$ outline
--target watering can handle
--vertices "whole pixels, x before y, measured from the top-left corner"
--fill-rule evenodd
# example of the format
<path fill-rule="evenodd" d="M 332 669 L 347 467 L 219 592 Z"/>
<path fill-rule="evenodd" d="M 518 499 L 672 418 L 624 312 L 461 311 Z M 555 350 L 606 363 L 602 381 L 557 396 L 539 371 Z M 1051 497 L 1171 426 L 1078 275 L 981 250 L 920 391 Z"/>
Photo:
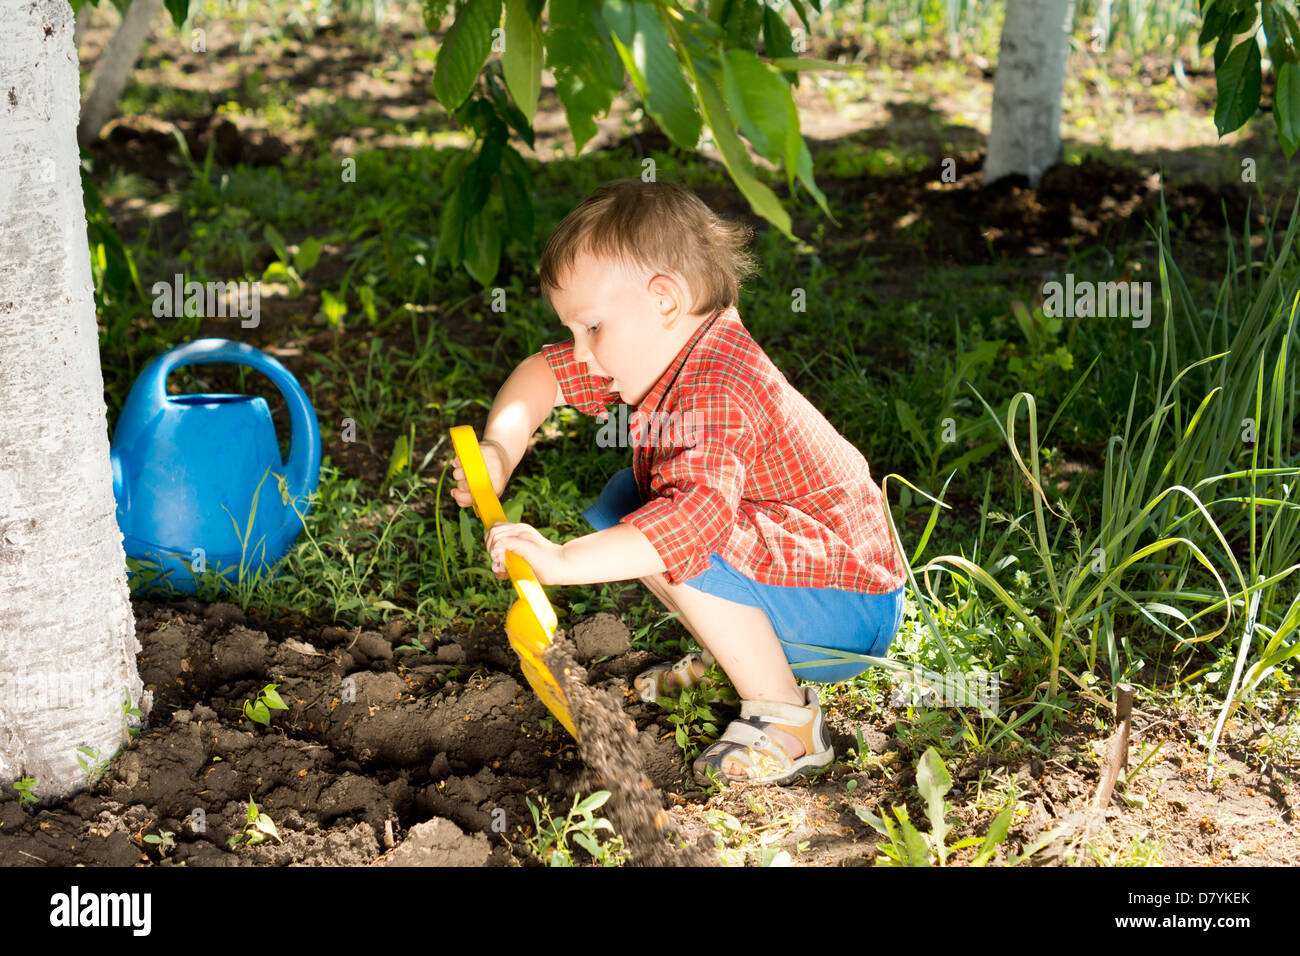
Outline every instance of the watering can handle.
<path fill-rule="evenodd" d="M 506 520 L 506 516 L 492 485 L 473 426 L 456 426 L 449 429 L 454 449 L 461 463 L 472 496 L 475 512 L 489 529 L 495 524 Z M 540 582 L 527 562 L 513 552 L 507 550 L 505 561 L 507 572 L 519 596 L 531 606 L 539 621 L 549 632 L 554 632 L 558 622 L 555 612 L 545 595 Z"/>
<path fill-rule="evenodd" d="M 135 389 L 161 409 L 166 401 L 166 378 L 177 368 L 191 364 L 230 363 L 241 364 L 263 373 L 277 386 L 287 405 L 291 426 L 290 457 L 285 466 L 288 489 L 292 500 L 304 499 L 317 489 L 321 462 L 322 448 L 318 421 L 310 400 L 294 376 L 278 360 L 247 344 L 219 338 L 206 338 L 191 341 L 172 349 L 155 359 L 142 373 Z"/>

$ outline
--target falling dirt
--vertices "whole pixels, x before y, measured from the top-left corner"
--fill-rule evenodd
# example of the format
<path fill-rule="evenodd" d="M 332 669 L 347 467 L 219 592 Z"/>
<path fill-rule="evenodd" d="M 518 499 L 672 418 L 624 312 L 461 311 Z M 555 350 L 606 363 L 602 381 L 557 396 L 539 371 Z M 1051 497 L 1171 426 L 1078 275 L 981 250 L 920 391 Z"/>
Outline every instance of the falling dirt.
<path fill-rule="evenodd" d="M 623 711 L 618 700 L 609 691 L 589 687 L 586 672 L 574 659 L 574 646 L 562 635 L 558 635 L 543 657 L 543 662 L 559 682 L 578 730 L 578 747 L 583 760 L 611 795 L 607 805 L 615 826 L 637 863 L 659 866 L 699 866 L 713 862 L 698 846 L 691 844 L 673 846 L 669 841 L 675 834 L 669 824 L 670 818 L 663 808 L 659 793 L 642 770 L 635 723 Z"/>

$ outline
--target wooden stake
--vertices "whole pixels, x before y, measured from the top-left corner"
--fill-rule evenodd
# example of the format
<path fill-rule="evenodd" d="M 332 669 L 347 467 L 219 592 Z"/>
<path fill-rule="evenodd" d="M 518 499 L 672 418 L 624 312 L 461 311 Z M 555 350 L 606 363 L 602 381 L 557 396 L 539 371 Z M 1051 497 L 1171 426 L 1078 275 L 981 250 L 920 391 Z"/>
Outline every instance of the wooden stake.
<path fill-rule="evenodd" d="M 1116 721 L 1117 729 L 1110 739 L 1104 772 L 1095 798 L 1091 806 L 1096 809 L 1103 809 L 1108 803 L 1121 768 L 1127 769 L 1128 761 L 1128 747 L 1131 727 L 1132 707 L 1135 694 L 1134 686 L 1127 684 L 1117 685 Z"/>

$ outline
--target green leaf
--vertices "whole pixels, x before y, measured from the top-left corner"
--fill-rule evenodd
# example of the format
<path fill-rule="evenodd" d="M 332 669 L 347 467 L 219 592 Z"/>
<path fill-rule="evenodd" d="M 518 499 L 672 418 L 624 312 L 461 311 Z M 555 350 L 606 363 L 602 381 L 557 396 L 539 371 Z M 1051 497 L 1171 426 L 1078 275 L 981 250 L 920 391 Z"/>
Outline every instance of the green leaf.
<path fill-rule="evenodd" d="M 606 801 L 610 798 L 612 792 L 605 790 L 600 790 L 595 792 L 585 799 L 575 807 L 574 812 L 582 814 L 588 813 L 597 809 L 604 805 Z"/>
<path fill-rule="evenodd" d="M 455 190 L 463 178 L 466 166 L 474 158 L 474 154 L 468 149 L 457 151 L 448 162 L 442 173 L 441 182 L 443 189 L 449 193 Z"/>
<path fill-rule="evenodd" d="M 1288 59 L 1287 53 L 1286 30 L 1279 17 L 1276 4 L 1263 0 L 1261 8 L 1261 22 L 1267 45 L 1268 55 L 1276 70 L 1278 66 Z"/>
<path fill-rule="evenodd" d="M 1281 7 L 1280 11 L 1285 21 L 1291 40 L 1293 46 L 1300 51 L 1300 24 L 1287 7 Z"/>
<path fill-rule="evenodd" d="M 436 32 L 439 28 L 448 8 L 453 0 L 423 0 L 422 9 L 423 21 L 430 34 Z"/>
<path fill-rule="evenodd" d="M 916 776 L 918 790 L 927 801 L 927 811 L 931 826 L 931 835 L 934 847 L 942 861 L 946 836 L 950 829 L 945 818 L 944 795 L 951 789 L 952 781 L 938 753 L 933 747 L 928 747 L 918 765 Z"/>
<path fill-rule="evenodd" d="M 593 838 L 584 833 L 575 833 L 572 838 L 586 851 L 595 859 L 599 859 L 601 855 L 601 851 L 599 846 Z"/>
<path fill-rule="evenodd" d="M 1288 159 L 1295 153 L 1300 141 L 1300 65 L 1290 61 L 1282 64 L 1278 72 L 1274 96 L 1273 112 L 1280 142 Z"/>
<path fill-rule="evenodd" d="M 905 807 L 899 805 L 893 809 L 902 829 L 903 835 L 903 843 L 906 850 L 904 858 L 905 865 L 927 867 L 931 865 L 932 856 L 930 850 L 923 837 L 911 823 Z"/>
<path fill-rule="evenodd" d="M 525 117 L 523 113 L 508 97 L 498 75 L 499 71 L 490 63 L 484 75 L 490 100 L 497 113 L 531 148 L 535 146 L 535 138 L 530 119 Z"/>
<path fill-rule="evenodd" d="M 506 218 L 511 234 L 528 244 L 532 241 L 535 223 L 532 195 L 532 175 L 522 157 L 510 146 L 503 151 L 500 175 L 501 191 L 506 212 Z"/>
<path fill-rule="evenodd" d="M 916 442 L 920 449 L 924 449 L 929 445 L 923 428 L 913 409 L 901 398 L 895 398 L 895 405 L 896 417 L 911 439 Z"/>
<path fill-rule="evenodd" d="M 649 113 L 674 143 L 684 150 L 693 151 L 697 146 L 701 129 L 701 121 L 675 52 L 669 43 L 666 28 L 656 8 L 650 4 L 623 0 L 607 0 L 602 13 L 613 34 L 614 44 Z"/>
<path fill-rule="evenodd" d="M 1220 136 L 1239 128 L 1254 115 L 1259 105 L 1262 82 L 1260 49 L 1252 35 L 1232 49 L 1216 72 L 1217 90 L 1216 95 L 1215 124 Z"/>
<path fill-rule="evenodd" d="M 188 17 L 189 9 L 189 0 L 164 0 L 164 5 L 177 28 L 182 27 Z M 128 4 L 123 3 L 120 7 L 123 13 Z"/>
<path fill-rule="evenodd" d="M 439 242 L 435 255 L 433 266 L 435 270 L 440 257 L 444 257 L 452 268 L 460 266 L 462 254 L 462 240 L 464 229 L 464 208 L 461 188 L 457 187 L 449 196 L 439 216 Z"/>
<path fill-rule="evenodd" d="M 592 118 L 607 112 L 615 94 L 621 90 L 624 80 L 620 56 L 611 38 L 609 28 L 601 15 L 601 0 L 551 0 L 548 33 L 546 39 L 547 63 L 555 75 L 556 94 L 563 103 L 577 154 L 598 130 Z"/>
<path fill-rule="evenodd" d="M 811 33 L 811 27 L 806 8 L 802 0 L 791 0 L 791 3 L 800 19 L 803 24 L 806 33 Z M 817 6 L 816 2 L 814 5 Z"/>
<path fill-rule="evenodd" d="M 749 139 L 759 154 L 775 164 L 785 164 L 792 191 L 797 170 L 800 138 L 799 118 L 789 85 L 777 70 L 763 63 L 748 49 L 728 49 L 722 60 L 724 87 L 727 103 L 741 130 Z"/>
<path fill-rule="evenodd" d="M 300 275 L 305 273 L 316 265 L 324 245 L 323 241 L 310 237 L 303 240 L 294 256 L 293 265 Z"/>
<path fill-rule="evenodd" d="M 337 327 L 347 312 L 346 304 L 343 298 L 337 297 L 328 290 L 322 290 L 322 311 L 331 327 Z M 363 287 L 362 294 L 367 290 Z"/>
<path fill-rule="evenodd" d="M 756 212 L 774 225 L 790 240 L 794 241 L 789 213 L 782 207 L 775 194 L 754 175 L 753 168 L 734 127 L 714 78 L 704 69 L 698 69 L 695 61 L 690 60 L 691 68 L 703 111 L 728 171 Z"/>
<path fill-rule="evenodd" d="M 751 49 L 756 45 L 758 33 L 763 21 L 763 12 L 766 8 L 764 4 L 758 0 L 725 0 L 722 17 L 720 23 L 724 29 L 727 47 Z"/>
<path fill-rule="evenodd" d="M 795 58 L 792 33 L 780 14 L 771 8 L 764 5 L 763 33 L 765 50 L 768 58 Z M 797 71 L 787 71 L 782 74 L 788 82 L 794 82 L 797 86 L 798 78 Z"/>
<path fill-rule="evenodd" d="M 406 435 L 399 435 L 395 441 L 383 484 L 387 487 L 405 470 L 410 468 L 410 452 L 408 439 Z"/>
<path fill-rule="evenodd" d="M 843 72 L 862 72 L 867 68 L 862 63 L 843 64 L 811 57 L 777 57 L 770 60 L 772 66 L 783 71 L 831 70 Z"/>
<path fill-rule="evenodd" d="M 824 193 L 817 187 L 814 179 L 812 159 L 806 143 L 800 138 L 800 150 L 797 168 L 799 181 L 808 191 L 822 210 L 833 223 L 838 226 L 838 222 L 831 213 Z"/>
<path fill-rule="evenodd" d="M 466 223 L 466 244 L 464 263 L 466 271 L 486 289 L 495 278 L 500 265 L 501 242 L 500 223 L 496 213 L 484 206 Z"/>
<path fill-rule="evenodd" d="M 1013 792 L 1004 809 L 996 817 L 990 827 L 980 851 L 970 865 L 975 866 L 984 866 L 992 856 L 997 846 L 1006 840 L 1016 803 L 1016 798 Z"/>
<path fill-rule="evenodd" d="M 512 523 L 519 523 L 522 517 L 524 505 L 524 501 L 517 497 L 508 502 L 502 502 L 502 508 L 508 521 Z"/>
<path fill-rule="evenodd" d="M 281 697 L 274 688 L 267 688 L 263 694 L 264 700 L 268 707 L 275 709 L 289 709 L 283 701 Z"/>
<path fill-rule="evenodd" d="M 530 125 L 535 115 L 539 96 L 543 58 L 542 34 L 539 25 L 530 17 L 526 0 L 506 0 L 505 48 L 502 64 L 506 84 L 514 100 Z"/>
<path fill-rule="evenodd" d="M 461 545 L 463 552 L 466 556 L 472 553 L 475 538 L 473 524 L 470 518 L 471 508 L 461 508 L 458 519 Z"/>
<path fill-rule="evenodd" d="M 1230 8 L 1215 0 L 1211 0 L 1203 12 L 1204 19 L 1198 38 L 1198 46 L 1203 46 L 1212 39 L 1217 39 L 1229 22 L 1231 12 Z"/>
<path fill-rule="evenodd" d="M 288 263 L 290 259 L 286 244 L 282 236 L 274 226 L 267 224 L 264 229 L 264 236 L 281 262 Z"/>
<path fill-rule="evenodd" d="M 435 95 L 444 109 L 449 112 L 459 107 L 467 98 L 491 51 L 492 32 L 500 23 L 503 0 L 469 0 L 461 10 L 439 49 L 434 74 L 433 88 Z"/>

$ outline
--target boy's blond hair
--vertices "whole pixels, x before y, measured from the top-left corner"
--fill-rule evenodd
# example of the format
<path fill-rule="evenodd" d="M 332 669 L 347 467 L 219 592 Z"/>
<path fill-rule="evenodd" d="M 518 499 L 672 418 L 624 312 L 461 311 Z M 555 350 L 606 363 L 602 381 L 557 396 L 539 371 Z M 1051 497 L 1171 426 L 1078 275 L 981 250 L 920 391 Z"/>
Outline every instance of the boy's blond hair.
<path fill-rule="evenodd" d="M 690 190 L 669 182 L 645 182 L 631 178 L 615 180 L 598 188 L 567 215 L 552 234 L 542 254 L 539 271 L 542 294 L 550 304 L 552 290 L 564 288 L 559 281 L 581 253 L 618 260 L 653 274 L 674 272 L 688 282 L 692 314 L 707 315 L 737 305 L 739 289 L 746 277 L 755 270 L 755 262 L 745 248 L 751 236 L 750 227 L 720 218 Z"/>

